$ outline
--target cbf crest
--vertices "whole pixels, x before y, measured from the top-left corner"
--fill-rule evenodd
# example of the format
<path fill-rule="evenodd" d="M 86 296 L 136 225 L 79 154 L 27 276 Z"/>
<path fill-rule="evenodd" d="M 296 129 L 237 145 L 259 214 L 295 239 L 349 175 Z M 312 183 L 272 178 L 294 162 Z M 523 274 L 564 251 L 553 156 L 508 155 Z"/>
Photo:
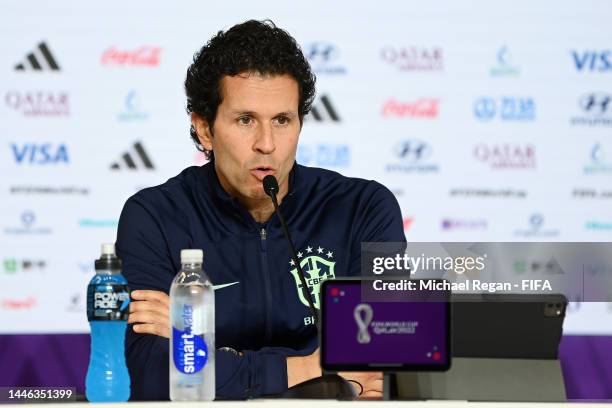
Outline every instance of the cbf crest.
<path fill-rule="evenodd" d="M 320 309 L 320 285 L 324 280 L 334 278 L 335 274 L 334 270 L 335 266 L 334 255 L 332 251 L 319 247 L 315 248 L 308 246 L 304 252 L 301 251 L 297 253 L 297 257 L 304 273 L 308 291 L 311 296 L 316 309 Z M 294 279 L 299 298 L 303 305 L 308 306 L 308 301 L 297 269 L 293 260 L 289 262 L 291 268 L 290 271 Z"/>

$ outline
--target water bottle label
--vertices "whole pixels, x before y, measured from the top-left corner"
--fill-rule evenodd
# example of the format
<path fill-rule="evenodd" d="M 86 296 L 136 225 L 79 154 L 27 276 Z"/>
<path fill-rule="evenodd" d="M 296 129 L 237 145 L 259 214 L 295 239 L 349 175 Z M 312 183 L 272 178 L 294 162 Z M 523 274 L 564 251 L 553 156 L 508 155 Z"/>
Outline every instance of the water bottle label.
<path fill-rule="evenodd" d="M 193 308 L 189 305 L 183 305 L 182 319 L 184 330 L 180 330 L 173 326 L 173 357 L 175 366 L 181 373 L 188 374 L 193 374 L 199 372 L 206 365 L 208 358 L 208 350 L 205 341 L 201 334 L 195 334 L 192 332 L 193 320 Z"/>
<path fill-rule="evenodd" d="M 127 320 L 130 300 L 129 290 L 127 285 L 108 284 L 93 284 L 88 286 L 88 293 L 87 312 L 89 321 L 104 320 Z"/>

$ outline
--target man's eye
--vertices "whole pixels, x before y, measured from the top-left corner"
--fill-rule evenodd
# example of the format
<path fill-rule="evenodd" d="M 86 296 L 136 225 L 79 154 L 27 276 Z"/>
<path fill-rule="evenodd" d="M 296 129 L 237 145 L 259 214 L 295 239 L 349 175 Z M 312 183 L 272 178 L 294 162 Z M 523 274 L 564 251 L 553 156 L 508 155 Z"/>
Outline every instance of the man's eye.
<path fill-rule="evenodd" d="M 285 125 L 289 123 L 290 121 L 291 120 L 287 117 L 285 116 L 281 116 L 275 119 L 279 125 Z"/>
<path fill-rule="evenodd" d="M 243 125 L 247 125 L 251 124 L 252 120 L 250 117 L 247 116 L 243 116 L 238 118 L 238 122 Z"/>

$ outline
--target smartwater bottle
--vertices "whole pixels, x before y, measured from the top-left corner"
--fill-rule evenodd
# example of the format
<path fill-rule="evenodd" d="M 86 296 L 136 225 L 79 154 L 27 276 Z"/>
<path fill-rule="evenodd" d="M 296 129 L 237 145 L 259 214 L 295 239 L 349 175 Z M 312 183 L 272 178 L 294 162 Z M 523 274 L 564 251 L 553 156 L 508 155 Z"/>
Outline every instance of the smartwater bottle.
<path fill-rule="evenodd" d="M 91 345 L 90 360 L 86 378 L 86 398 L 92 402 L 123 402 L 128 400 L 130 395 L 130 379 L 125 360 L 125 353 L 124 344 L 129 308 L 130 297 L 126 279 L 121 274 L 121 260 L 116 257 L 114 244 L 103 244 L 101 256 L 95 263 L 96 274 L 90 281 L 87 291 L 87 314 L 91 331 Z"/>
<path fill-rule="evenodd" d="M 215 397 L 215 313 L 214 290 L 209 278 L 202 269 L 203 255 L 202 250 L 192 249 L 183 249 L 181 253 L 181 269 L 174 279 L 170 291 L 170 316 L 171 321 L 170 358 L 170 400 L 175 401 L 212 401 Z"/>

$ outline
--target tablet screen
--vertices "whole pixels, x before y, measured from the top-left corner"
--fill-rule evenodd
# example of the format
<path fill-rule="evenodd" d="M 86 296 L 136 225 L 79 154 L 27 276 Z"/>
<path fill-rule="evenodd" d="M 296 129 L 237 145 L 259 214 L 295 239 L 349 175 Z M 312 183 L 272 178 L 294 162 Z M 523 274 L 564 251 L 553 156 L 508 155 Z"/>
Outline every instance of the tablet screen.
<path fill-rule="evenodd" d="M 333 371 L 385 370 L 392 371 L 444 371 L 450 367 L 450 304 L 446 301 L 363 301 L 361 280 L 327 280 L 323 286 L 322 326 L 321 337 L 321 361 L 323 369 Z"/>

